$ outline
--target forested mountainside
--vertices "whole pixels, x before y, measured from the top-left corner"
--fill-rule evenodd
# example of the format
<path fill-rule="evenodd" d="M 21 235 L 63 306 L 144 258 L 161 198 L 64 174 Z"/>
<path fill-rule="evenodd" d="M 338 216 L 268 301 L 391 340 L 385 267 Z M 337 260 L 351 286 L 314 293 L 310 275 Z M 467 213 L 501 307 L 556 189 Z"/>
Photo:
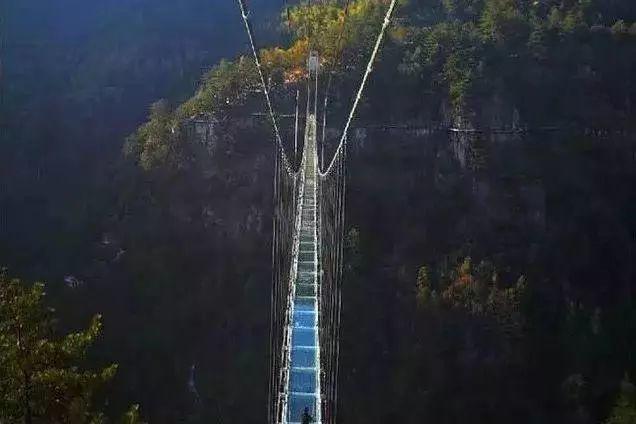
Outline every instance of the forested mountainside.
<path fill-rule="evenodd" d="M 630 0 L 601 1 L 449 0 L 411 0 L 400 5 L 354 125 L 348 178 L 346 270 L 343 293 L 339 420 L 346 422 L 475 422 L 631 423 L 636 415 L 634 279 L 636 148 L 633 124 L 636 95 L 636 5 Z M 47 280 L 44 304 L 56 307 L 55 335 L 87 326 L 95 313 L 100 313 L 72 356 L 54 367 L 80 362 L 87 369 L 109 370 L 90 392 L 80 411 L 102 410 L 133 422 L 263 422 L 266 412 L 271 250 L 272 136 L 268 120 L 252 114 L 265 111 L 235 4 L 127 5 L 111 2 L 94 6 L 93 21 L 71 27 L 88 35 L 86 59 L 70 58 L 63 69 L 46 67 L 60 58 L 36 55 L 49 75 L 66 74 L 79 63 L 96 71 L 67 80 L 55 78 L 27 103 L 15 87 L 32 87 L 37 72 L 14 71 L 26 81 L 9 90 L 3 105 L 8 112 L 5 149 L 12 159 L 2 176 L 4 186 L 0 262 L 9 266 L 9 274 Z M 277 112 L 292 113 L 296 88 L 302 86 L 306 56 L 313 48 L 321 53 L 324 76 L 334 73 L 327 132 L 327 156 L 332 153 L 387 3 L 383 1 L 356 0 L 345 10 L 337 1 L 279 9 L 279 4 L 250 4 L 254 21 L 281 14 L 258 32 L 260 53 Z M 213 16 L 233 46 L 219 46 L 211 59 L 200 32 L 210 31 L 205 16 Z M 205 71 L 194 93 L 191 87 L 202 66 L 237 50 L 243 52 Z M 192 55 L 179 56 L 190 30 L 198 42 Z M 144 104 L 152 102 L 148 119 L 134 130 Z M 292 121 L 283 121 L 284 139 L 293 138 Z M 148 47 L 132 48 L 126 40 L 146 40 Z M 0 387 L 5 401 L 18 385 Z M 82 397 L 76 389 L 67 389 L 68 399 Z"/>

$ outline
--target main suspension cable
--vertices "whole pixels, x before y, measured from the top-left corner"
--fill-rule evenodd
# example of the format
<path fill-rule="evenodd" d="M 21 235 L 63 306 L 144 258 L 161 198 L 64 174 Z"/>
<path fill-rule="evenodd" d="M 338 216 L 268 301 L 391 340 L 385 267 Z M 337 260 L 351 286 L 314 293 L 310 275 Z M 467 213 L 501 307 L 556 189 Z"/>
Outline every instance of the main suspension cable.
<path fill-rule="evenodd" d="M 272 104 L 267 86 L 265 82 L 264 74 L 262 68 L 255 45 L 253 34 L 246 10 L 246 8 L 243 4 L 244 0 L 237 0 L 244 23 L 249 40 L 255 63 L 258 71 L 270 118 L 273 126 L 276 139 L 285 168 L 290 175 L 294 175 L 297 173 L 294 172 L 286 155 L 273 109 Z"/>
<path fill-rule="evenodd" d="M 321 140 L 321 158 L 320 167 L 324 169 L 325 138 L 326 130 L 327 109 L 330 90 L 335 70 L 339 65 L 342 60 L 343 50 L 341 46 L 344 33 L 344 29 L 346 24 L 349 12 L 350 0 L 346 0 L 343 19 L 341 24 L 339 33 L 336 42 L 336 56 L 333 64 L 333 68 L 329 74 L 329 76 L 325 92 L 323 111 L 323 118 Z"/>
<path fill-rule="evenodd" d="M 294 137 L 294 161 L 297 161 L 298 152 L 298 134 L 299 102 L 299 89 L 297 89 L 296 92 L 296 101 L 295 116 Z"/>
<path fill-rule="evenodd" d="M 319 170 L 321 177 L 331 172 L 337 156 L 342 150 L 347 137 L 351 122 L 356 113 L 357 107 L 364 91 L 365 86 L 369 76 L 373 68 L 373 64 L 379 50 L 391 17 L 396 4 L 398 0 L 392 0 L 387 11 L 373 50 L 369 60 L 359 88 L 344 128 L 339 144 L 329 165 L 326 170 Z"/>

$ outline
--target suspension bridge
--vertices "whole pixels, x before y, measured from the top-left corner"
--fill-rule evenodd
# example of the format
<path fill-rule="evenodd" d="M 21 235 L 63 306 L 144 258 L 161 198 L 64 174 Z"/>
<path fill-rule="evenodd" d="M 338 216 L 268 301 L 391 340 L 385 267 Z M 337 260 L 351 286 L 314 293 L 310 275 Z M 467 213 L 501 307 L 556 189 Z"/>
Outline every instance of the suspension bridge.
<path fill-rule="evenodd" d="M 274 203 L 272 257 L 273 272 L 271 306 L 268 420 L 269 424 L 303 424 L 308 422 L 326 424 L 336 423 L 338 400 L 339 339 L 341 306 L 341 286 L 343 271 L 347 136 L 397 1 L 390 2 L 346 121 L 338 144 L 328 165 L 324 166 L 325 127 L 332 74 L 330 74 L 324 98 L 320 163 L 318 159 L 317 125 L 320 64 L 319 52 L 312 51 L 307 59 L 307 100 L 303 150 L 300 162 L 297 166 L 289 159 L 281 137 L 268 88 L 256 48 L 245 0 L 237 0 L 260 79 L 261 87 L 275 137 L 274 150 Z M 294 154 L 297 150 L 298 118 L 298 95 L 296 101 Z M 344 21 L 337 41 L 339 46 L 344 26 Z M 345 7 L 345 20 L 349 4 L 348 0 Z"/>

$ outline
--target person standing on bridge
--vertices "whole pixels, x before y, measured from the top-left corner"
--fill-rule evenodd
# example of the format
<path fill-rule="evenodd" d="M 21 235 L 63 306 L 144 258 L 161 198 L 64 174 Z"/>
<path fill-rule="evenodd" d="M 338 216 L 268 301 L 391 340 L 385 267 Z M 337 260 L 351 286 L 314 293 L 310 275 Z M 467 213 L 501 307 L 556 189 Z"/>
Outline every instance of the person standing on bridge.
<path fill-rule="evenodd" d="M 304 424 L 310 424 L 314 422 L 314 419 L 309 412 L 309 408 L 307 407 L 305 407 L 301 419 L 301 423 Z"/>

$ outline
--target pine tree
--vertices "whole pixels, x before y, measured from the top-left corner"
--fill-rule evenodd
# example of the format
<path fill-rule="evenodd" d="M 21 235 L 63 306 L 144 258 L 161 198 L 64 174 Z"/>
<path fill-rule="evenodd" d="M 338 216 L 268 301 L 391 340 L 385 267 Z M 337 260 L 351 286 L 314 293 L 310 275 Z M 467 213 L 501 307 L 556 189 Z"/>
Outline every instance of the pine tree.
<path fill-rule="evenodd" d="M 0 422 L 5 423 L 102 423 L 107 421 L 103 415 L 92 408 L 93 394 L 114 376 L 117 366 L 113 364 L 97 371 L 81 369 L 79 365 L 85 357 L 86 351 L 100 334 L 102 324 L 101 315 L 94 316 L 87 330 L 69 334 L 63 337 L 55 337 L 53 322 L 53 310 L 44 306 L 44 284 L 38 283 L 28 286 L 17 279 L 9 279 L 3 269 L 0 273 L 0 371 Z M 135 405 L 124 418 L 124 422 L 131 424 L 140 422 L 136 405 Z"/>
<path fill-rule="evenodd" d="M 636 424 L 636 391 L 634 386 L 626 375 L 621 384 L 620 393 L 608 419 L 605 423 L 608 424 Z"/>
<path fill-rule="evenodd" d="M 421 266 L 418 271 L 416 283 L 416 301 L 418 307 L 422 307 L 428 304 L 428 303 L 434 295 L 434 293 L 431 288 L 431 284 L 429 275 L 429 271 L 427 266 Z"/>

